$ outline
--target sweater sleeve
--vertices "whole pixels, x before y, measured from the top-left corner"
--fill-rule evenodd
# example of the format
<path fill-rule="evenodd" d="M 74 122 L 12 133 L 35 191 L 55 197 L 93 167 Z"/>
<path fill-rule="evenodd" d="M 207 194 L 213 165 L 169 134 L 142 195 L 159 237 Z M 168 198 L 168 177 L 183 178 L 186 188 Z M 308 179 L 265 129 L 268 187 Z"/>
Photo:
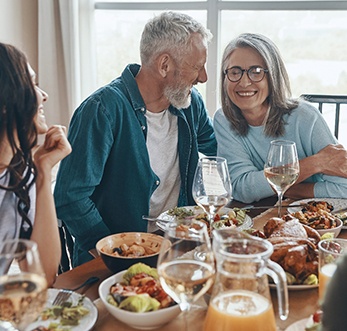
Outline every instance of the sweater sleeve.
<path fill-rule="evenodd" d="M 251 127 L 247 135 L 242 137 L 233 130 L 230 125 L 222 110 L 218 110 L 214 119 L 214 125 L 218 146 L 218 154 L 227 159 L 231 178 L 232 178 L 234 198 L 243 202 L 248 203 L 268 197 L 274 194 L 263 173 L 263 169 L 268 147 L 271 140 L 276 139 L 273 137 L 265 137 L 262 127 Z M 298 154 L 300 160 L 318 153 L 322 149 L 328 145 L 338 143 L 329 128 L 323 117 L 315 107 L 307 103 L 300 103 L 298 107 L 289 114 L 284 117 L 285 123 L 285 134 L 280 138 L 296 142 Z M 347 178 L 324 175 L 317 173 L 304 181 L 314 183 L 314 197 L 321 198 L 345 198 L 347 195 Z"/>
<path fill-rule="evenodd" d="M 296 142 L 300 159 L 316 154 L 321 150 L 330 144 L 337 144 L 338 142 L 332 133 L 323 117 L 316 108 L 315 108 L 310 104 L 304 103 L 300 105 L 298 114 L 293 115 L 294 120 L 291 122 L 292 132 L 296 132 L 294 138 Z M 342 177 L 331 176 L 318 173 L 307 179 L 306 182 L 314 182 L 314 197 L 319 198 L 346 198 L 347 194 L 347 179 Z"/>
<path fill-rule="evenodd" d="M 314 197 L 319 198 L 323 198 L 327 197 L 334 198 L 347 198 L 347 178 L 332 176 L 321 174 L 317 174 L 313 177 L 315 178 L 314 191 Z M 315 122 L 312 132 L 312 154 L 316 154 L 322 149 L 330 144 L 337 144 L 338 142 L 331 132 L 327 124 L 323 118 L 319 113 Z"/>
<path fill-rule="evenodd" d="M 234 131 L 232 130 L 228 121 L 221 109 L 216 112 L 214 119 L 214 127 L 218 145 L 218 155 L 227 159 L 228 166 L 231 179 L 233 192 L 232 194 L 234 199 L 246 203 L 250 203 L 274 195 L 274 192 L 271 188 L 264 175 L 263 168 L 264 164 L 261 159 L 253 156 L 257 155 L 255 145 L 251 144 L 244 140 Z"/>

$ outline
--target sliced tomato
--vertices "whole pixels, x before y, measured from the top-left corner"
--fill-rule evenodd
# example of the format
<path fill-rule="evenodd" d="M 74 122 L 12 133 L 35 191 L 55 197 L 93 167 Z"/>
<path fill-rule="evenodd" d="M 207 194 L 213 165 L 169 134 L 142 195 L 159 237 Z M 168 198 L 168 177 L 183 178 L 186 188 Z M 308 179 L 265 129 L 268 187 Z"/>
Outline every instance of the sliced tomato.
<path fill-rule="evenodd" d="M 317 310 L 313 315 L 313 321 L 316 323 L 320 323 L 322 318 L 323 311 L 321 310 Z"/>
<path fill-rule="evenodd" d="M 214 221 L 219 221 L 221 218 L 219 214 L 216 214 L 214 218 Z"/>

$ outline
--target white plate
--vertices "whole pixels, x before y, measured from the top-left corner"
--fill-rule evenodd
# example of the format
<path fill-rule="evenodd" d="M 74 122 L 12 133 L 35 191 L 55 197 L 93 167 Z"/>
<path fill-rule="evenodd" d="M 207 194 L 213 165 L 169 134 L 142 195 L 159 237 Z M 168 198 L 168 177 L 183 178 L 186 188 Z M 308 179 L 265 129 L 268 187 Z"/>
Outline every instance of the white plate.
<path fill-rule="evenodd" d="M 244 221 L 238 228 L 242 230 L 248 229 L 252 227 L 253 226 L 253 222 L 252 218 L 248 215 L 246 214 Z M 192 218 L 193 220 L 194 216 L 196 216 L 200 214 L 205 213 L 203 209 L 201 207 L 197 206 L 187 206 L 178 208 L 185 208 L 194 212 L 194 215 L 187 217 L 188 218 Z M 169 216 L 168 211 L 164 212 L 158 216 L 158 219 L 162 219 L 162 220 L 170 222 L 175 220 L 175 216 L 170 215 Z M 231 208 L 224 207 L 217 213 L 221 216 L 226 214 L 233 209 Z M 157 226 L 163 231 L 165 231 L 165 224 L 163 223 L 157 223 Z"/>
<path fill-rule="evenodd" d="M 285 329 L 285 331 L 304 331 L 305 329 L 305 327 L 308 321 L 308 318 L 307 318 L 300 320 L 292 324 Z"/>
<path fill-rule="evenodd" d="M 317 284 L 315 285 L 287 285 L 288 290 L 291 291 L 297 291 L 308 290 L 318 288 L 319 285 Z M 269 287 L 272 289 L 276 289 L 276 285 L 274 284 L 269 284 Z"/>
<path fill-rule="evenodd" d="M 324 198 L 311 198 L 309 199 L 305 199 L 293 202 L 293 203 L 288 206 L 290 206 L 294 204 L 303 204 L 303 205 L 309 202 L 310 201 L 325 201 L 333 205 L 334 209 L 333 212 L 342 209 L 347 208 L 347 199 Z M 301 207 L 288 207 L 287 210 L 289 213 L 293 213 L 297 212 L 301 210 Z M 347 229 L 347 225 L 343 226 L 342 225 L 342 229 Z"/>
<path fill-rule="evenodd" d="M 89 314 L 88 314 L 81 319 L 78 326 L 73 326 L 69 327 L 71 331 L 87 331 L 91 330 L 94 325 L 97 321 L 98 311 L 96 307 L 89 298 L 85 297 L 83 302 L 83 306 L 89 310 Z M 30 331 L 40 326 L 48 327 L 51 322 L 57 322 L 58 320 L 49 319 L 44 321 L 38 320 L 32 323 L 26 327 L 25 331 Z M 59 289 L 48 289 L 48 297 L 46 307 L 51 307 L 54 299 L 59 291 Z M 71 300 L 74 305 L 76 304 L 81 296 L 79 293 L 73 292 L 69 300 Z"/>

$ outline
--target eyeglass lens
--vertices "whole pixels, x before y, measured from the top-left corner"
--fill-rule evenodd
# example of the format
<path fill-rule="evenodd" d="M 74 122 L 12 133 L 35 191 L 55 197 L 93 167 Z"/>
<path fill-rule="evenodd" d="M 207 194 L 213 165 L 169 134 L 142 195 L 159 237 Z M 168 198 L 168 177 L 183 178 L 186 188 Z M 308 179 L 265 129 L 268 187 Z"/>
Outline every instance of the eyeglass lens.
<path fill-rule="evenodd" d="M 265 75 L 265 71 L 263 68 L 259 67 L 252 67 L 247 70 L 246 69 L 242 69 L 239 67 L 233 67 L 231 68 L 226 70 L 226 73 L 229 80 L 233 82 L 236 82 L 240 80 L 245 72 L 247 72 L 247 74 L 250 80 L 254 82 L 258 82 L 262 80 L 263 79 Z"/>

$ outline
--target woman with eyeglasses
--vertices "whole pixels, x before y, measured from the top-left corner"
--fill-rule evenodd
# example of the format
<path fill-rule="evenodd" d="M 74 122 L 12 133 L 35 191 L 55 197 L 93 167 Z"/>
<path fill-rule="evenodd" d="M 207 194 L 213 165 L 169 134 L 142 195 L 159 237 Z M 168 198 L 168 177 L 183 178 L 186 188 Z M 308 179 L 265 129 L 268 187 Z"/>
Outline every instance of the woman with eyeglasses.
<path fill-rule="evenodd" d="M 214 127 L 218 144 L 218 155 L 227 159 L 233 186 L 233 199 L 246 203 L 250 203 L 274 195 L 274 192 L 264 176 L 264 166 L 271 141 L 275 139 L 291 140 L 296 143 L 300 164 L 300 175 L 295 184 L 286 192 L 286 196 L 297 199 L 308 198 L 347 198 L 347 153 L 343 146 L 336 140 L 319 111 L 312 105 L 302 100 L 292 98 L 288 75 L 279 51 L 275 44 L 265 36 L 258 34 L 244 33 L 231 41 L 226 47 L 223 55 L 221 67 L 221 98 L 222 108 L 217 111 L 214 117 Z"/>

